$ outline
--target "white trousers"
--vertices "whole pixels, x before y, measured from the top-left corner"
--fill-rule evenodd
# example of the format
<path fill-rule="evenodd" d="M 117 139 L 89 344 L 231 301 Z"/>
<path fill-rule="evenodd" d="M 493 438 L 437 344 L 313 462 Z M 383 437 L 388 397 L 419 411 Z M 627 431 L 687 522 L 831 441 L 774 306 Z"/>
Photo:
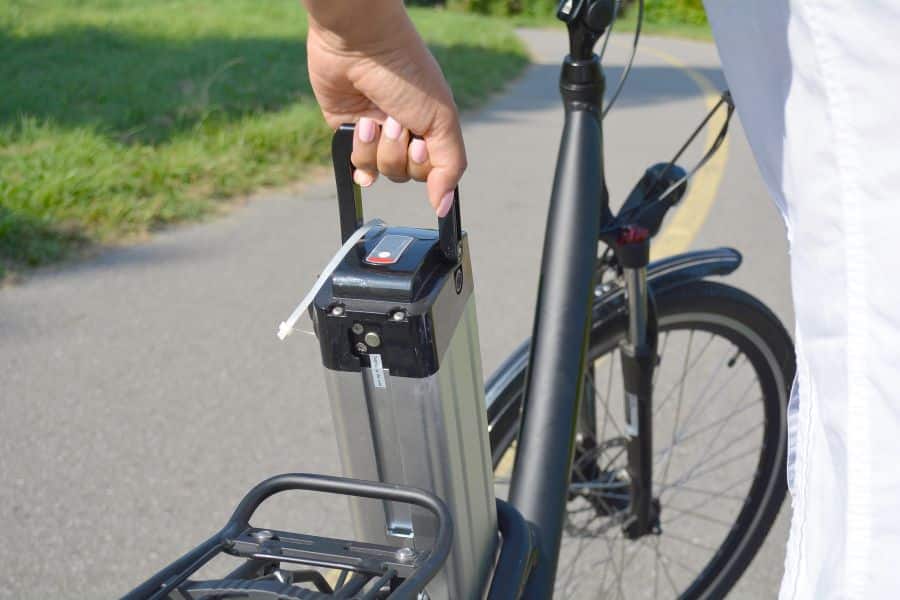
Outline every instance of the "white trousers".
<path fill-rule="evenodd" d="M 798 368 L 789 414 L 791 436 L 789 473 L 794 509 L 780 599 L 900 599 L 900 270 L 900 0 L 705 0 L 725 73 L 749 141 L 769 190 L 785 216 L 790 241 Z"/>

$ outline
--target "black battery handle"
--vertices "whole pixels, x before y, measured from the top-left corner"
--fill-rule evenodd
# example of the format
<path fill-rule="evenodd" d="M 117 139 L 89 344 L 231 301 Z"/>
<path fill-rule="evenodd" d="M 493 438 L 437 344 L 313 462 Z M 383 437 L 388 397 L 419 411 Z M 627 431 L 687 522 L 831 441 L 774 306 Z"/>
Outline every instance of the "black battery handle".
<path fill-rule="evenodd" d="M 332 155 L 337 192 L 342 243 L 346 241 L 364 222 L 360 187 L 353 180 L 354 169 L 351 160 L 355 124 L 349 123 L 340 126 L 335 133 L 332 142 Z M 454 263 L 458 262 L 461 236 L 461 225 L 459 192 L 458 187 L 454 191 L 454 200 L 451 209 L 446 216 L 438 219 L 439 243 L 443 255 L 448 262 Z"/>

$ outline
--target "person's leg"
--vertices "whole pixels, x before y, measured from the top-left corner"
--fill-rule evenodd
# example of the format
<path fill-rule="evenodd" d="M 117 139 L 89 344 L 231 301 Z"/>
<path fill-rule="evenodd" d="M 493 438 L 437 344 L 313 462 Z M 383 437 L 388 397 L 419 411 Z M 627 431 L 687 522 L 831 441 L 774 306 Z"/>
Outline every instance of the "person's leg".
<path fill-rule="evenodd" d="M 900 63 L 900 4 L 887 0 L 705 0 L 726 75 L 742 122 L 766 183 L 785 216 L 790 241 L 799 371 L 789 414 L 792 435 L 789 472 L 794 508 L 781 599 L 890 598 L 900 592 L 900 570 L 894 564 L 900 552 L 900 524 L 893 514 L 900 503 L 900 385 L 900 232 L 900 198 L 895 185 L 900 181 Z"/>

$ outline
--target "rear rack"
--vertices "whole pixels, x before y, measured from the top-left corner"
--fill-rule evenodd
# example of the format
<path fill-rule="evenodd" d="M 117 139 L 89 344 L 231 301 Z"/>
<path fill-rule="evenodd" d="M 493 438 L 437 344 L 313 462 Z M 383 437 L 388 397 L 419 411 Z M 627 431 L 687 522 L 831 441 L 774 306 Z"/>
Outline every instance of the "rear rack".
<path fill-rule="evenodd" d="M 282 474 L 266 480 L 256 486 L 244 497 L 223 529 L 124 596 L 124 600 L 196 600 L 237 596 L 253 600 L 321 599 L 370 600 L 415 600 L 443 566 L 451 550 L 453 526 L 449 510 L 441 499 L 421 489 L 375 482 L 311 474 Z M 248 522 L 263 501 L 274 495 L 287 490 L 306 490 L 412 504 L 430 511 L 438 520 L 434 546 L 424 551 L 253 527 Z M 498 500 L 498 525 L 504 542 L 490 584 L 489 598 L 517 598 L 522 592 L 535 559 L 533 533 L 520 514 L 508 504 Z M 221 553 L 241 558 L 246 561 L 222 579 L 201 581 L 189 579 L 202 567 Z M 289 570 L 282 568 L 283 563 L 336 569 L 341 572 L 336 584 L 332 584 L 318 571 L 313 569 Z M 298 582 L 311 584 L 316 588 L 297 587 Z"/>

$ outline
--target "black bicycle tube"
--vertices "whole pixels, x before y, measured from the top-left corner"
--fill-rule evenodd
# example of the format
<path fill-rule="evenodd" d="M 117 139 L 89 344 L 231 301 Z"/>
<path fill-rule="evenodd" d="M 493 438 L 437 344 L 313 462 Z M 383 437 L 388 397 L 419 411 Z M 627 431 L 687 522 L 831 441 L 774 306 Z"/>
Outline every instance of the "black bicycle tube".
<path fill-rule="evenodd" d="M 603 91 L 603 79 L 596 56 L 591 61 L 574 61 L 569 57 L 564 64 L 560 85 L 565 105 L 565 122 L 557 163 L 546 229 L 528 375 L 516 461 L 511 482 L 510 500 L 537 531 L 539 558 L 523 597 L 543 600 L 552 596 L 574 447 L 573 441 L 584 378 L 584 359 L 587 351 L 597 247 L 602 209 L 606 204 L 602 156 L 602 129 L 598 110 Z"/>

